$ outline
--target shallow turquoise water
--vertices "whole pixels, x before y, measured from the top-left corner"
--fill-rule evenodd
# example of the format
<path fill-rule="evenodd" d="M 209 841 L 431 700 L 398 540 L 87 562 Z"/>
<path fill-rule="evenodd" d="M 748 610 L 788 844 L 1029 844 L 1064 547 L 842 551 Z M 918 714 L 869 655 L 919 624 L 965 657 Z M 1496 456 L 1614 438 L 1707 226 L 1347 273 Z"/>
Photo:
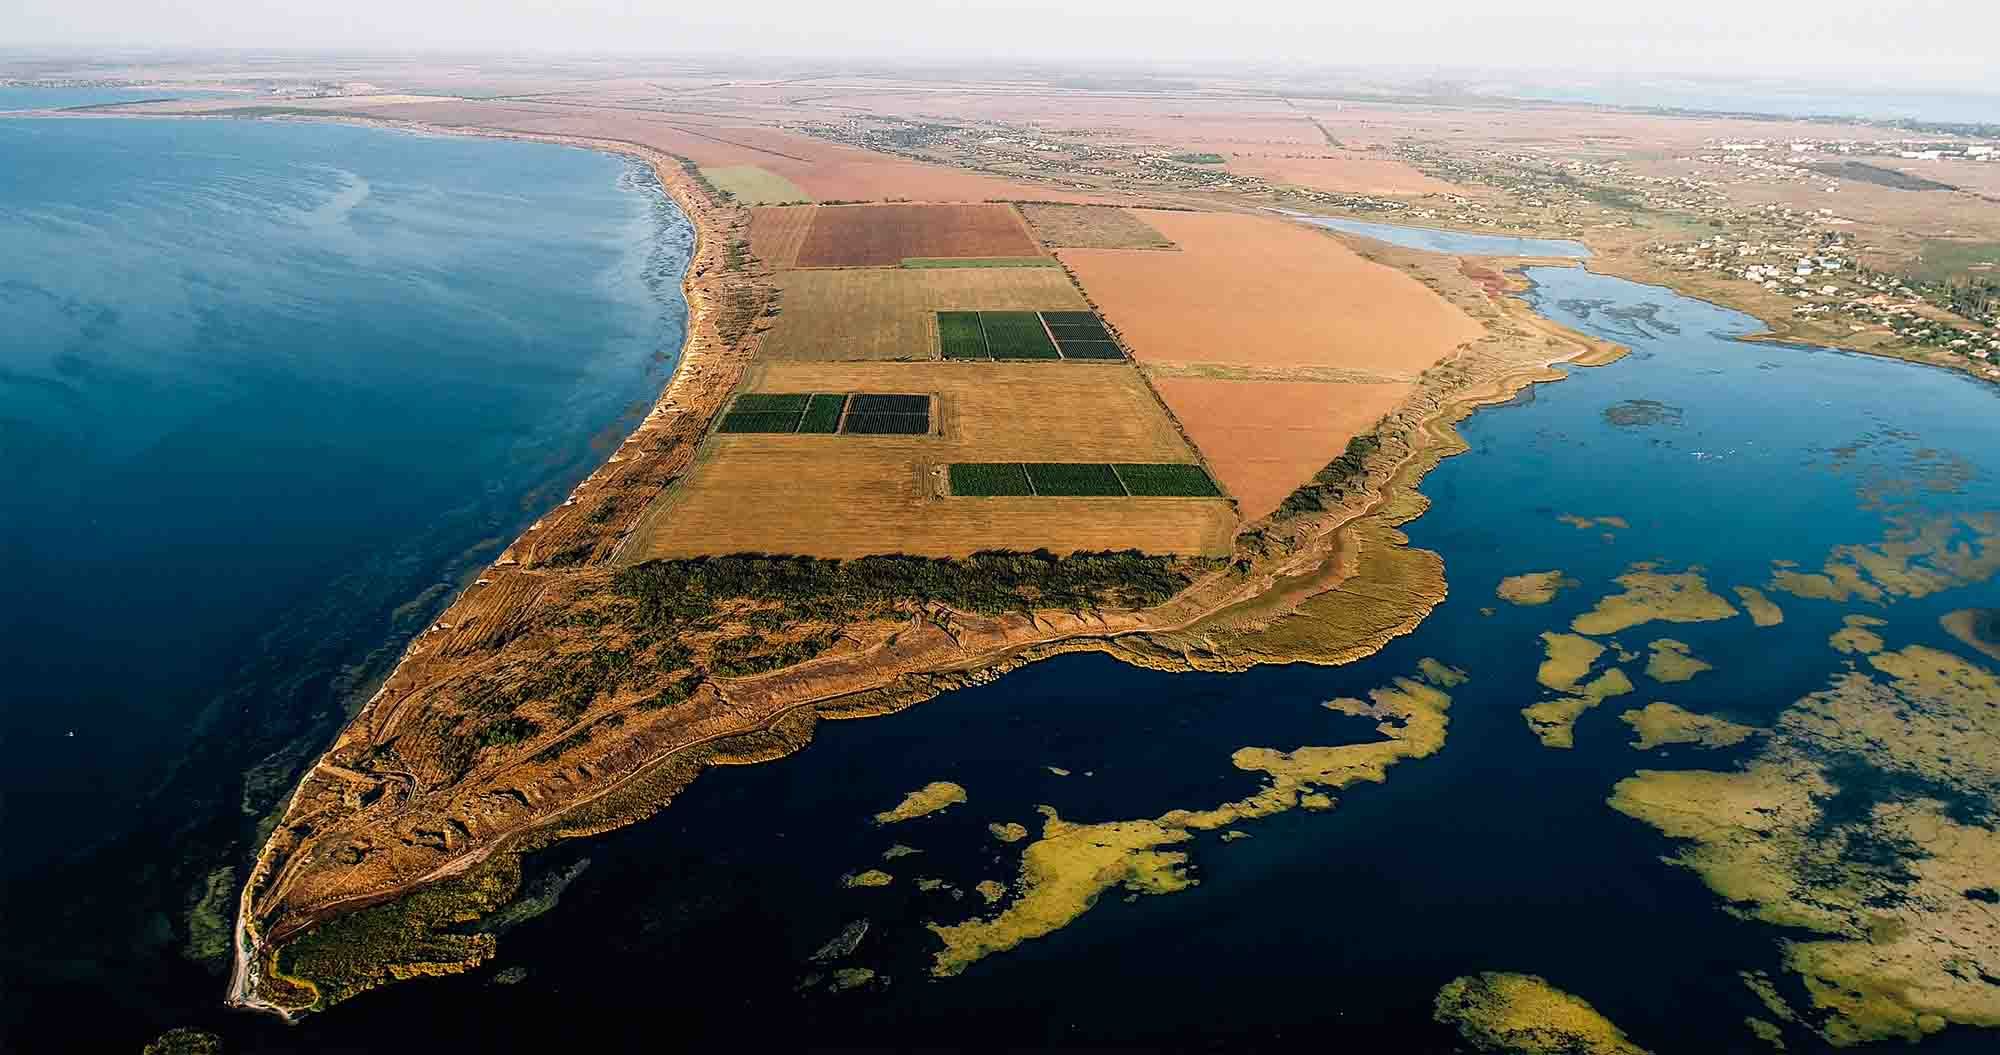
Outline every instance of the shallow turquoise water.
<path fill-rule="evenodd" d="M 1342 218 L 1294 214 L 1294 218 L 1312 225 L 1359 235 L 1407 248 L 1436 252 L 1480 255 L 1580 259 L 1590 256 L 1589 250 L 1580 242 L 1563 239 L 1545 239 L 1496 235 L 1471 234 L 1432 228 L 1361 221 Z"/>
<path fill-rule="evenodd" d="M 466 577 L 601 461 L 670 376 L 685 325 L 678 280 L 692 236 L 647 169 L 621 158 L 549 145 L 431 137 L 343 126 L 175 120 L 0 119 L 0 559 L 9 569 L 0 619 L 0 818 L 6 967 L 47 984 L 52 955 L 72 961 L 55 974 L 136 973 L 163 984 L 191 877 L 247 856 L 249 830 L 369 683 Z M 18 979 L 0 986 L 0 1026 L 32 1004 Z"/>

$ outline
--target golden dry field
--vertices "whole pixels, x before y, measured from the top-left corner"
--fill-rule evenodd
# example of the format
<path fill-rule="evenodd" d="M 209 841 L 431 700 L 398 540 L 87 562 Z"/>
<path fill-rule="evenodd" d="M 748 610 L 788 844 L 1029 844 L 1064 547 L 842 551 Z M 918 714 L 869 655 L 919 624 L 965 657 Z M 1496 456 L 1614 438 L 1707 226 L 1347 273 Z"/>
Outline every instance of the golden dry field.
<path fill-rule="evenodd" d="M 1165 212 L 1149 213 L 1149 220 L 1183 249 L 1177 253 L 1068 248 L 1057 253 L 1140 362 L 1331 368 L 1380 375 L 1370 380 L 1405 381 L 1484 333 L 1478 323 L 1406 273 L 1366 260 L 1326 233 L 1283 220 L 1242 214 Z"/>
<path fill-rule="evenodd" d="M 1145 220 L 1143 213 L 1128 209 L 1104 206 L 1089 206 L 1031 203 L 1018 206 L 1031 231 L 1044 246 L 1053 247 L 1124 249 L 1171 249 L 1174 244 Z"/>
<path fill-rule="evenodd" d="M 785 207 L 762 207 L 751 209 L 748 227 L 748 237 L 752 253 L 774 269 L 789 269 L 795 264 L 799 249 L 811 226 L 816 207 L 808 205 Z"/>
<path fill-rule="evenodd" d="M 947 310 L 1085 310 L 1087 305 L 1063 269 L 1045 268 L 814 269 L 785 272 L 778 278 L 783 291 L 781 312 L 764 342 L 761 357 L 773 360 L 812 361 L 937 359 L 938 353 L 935 312 Z"/>
<path fill-rule="evenodd" d="M 622 561 L 752 552 L 848 558 L 872 554 L 959 556 L 990 549 L 1072 551 L 1134 548 L 1155 553 L 1227 553 L 1238 521 L 1227 500 L 1172 498 L 945 498 L 945 467 L 955 462 L 1112 462 L 1191 463 L 1195 456 L 1130 363 L 763 363 L 750 368 L 743 391 L 927 394 L 935 397 L 934 435 L 915 437 L 831 435 L 712 435 L 689 473 L 648 511 L 619 555 Z"/>
<path fill-rule="evenodd" d="M 1200 449 L 1219 484 L 1237 499 L 1244 520 L 1255 520 L 1271 513 L 1289 494 L 1344 452 L 1350 438 L 1369 431 L 1416 388 L 1412 383 L 1322 383 L 1306 381 L 1227 380 L 1197 377 L 1154 377 L 1154 385 Z"/>

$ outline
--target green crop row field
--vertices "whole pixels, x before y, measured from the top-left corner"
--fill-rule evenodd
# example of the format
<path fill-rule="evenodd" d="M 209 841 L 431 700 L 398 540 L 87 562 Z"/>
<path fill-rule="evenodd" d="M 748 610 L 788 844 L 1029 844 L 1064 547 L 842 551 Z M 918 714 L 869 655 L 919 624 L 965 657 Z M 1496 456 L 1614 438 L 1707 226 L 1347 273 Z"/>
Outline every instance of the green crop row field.
<path fill-rule="evenodd" d="M 930 431 L 930 397 L 926 395 L 818 393 L 746 393 L 739 395 L 722 418 L 717 431 L 730 434 L 789 434 L 922 435 Z"/>
<path fill-rule="evenodd" d="M 1222 493 L 1202 467 L 1187 464 L 1023 463 L 954 463 L 948 468 L 952 495 L 964 497 L 1033 496 L 1056 497 L 1167 497 L 1220 498 Z"/>
<path fill-rule="evenodd" d="M 1095 313 L 1084 311 L 946 311 L 937 313 L 940 354 L 946 360 L 1044 360 L 1067 359 L 1111 360 L 1126 358 Z"/>

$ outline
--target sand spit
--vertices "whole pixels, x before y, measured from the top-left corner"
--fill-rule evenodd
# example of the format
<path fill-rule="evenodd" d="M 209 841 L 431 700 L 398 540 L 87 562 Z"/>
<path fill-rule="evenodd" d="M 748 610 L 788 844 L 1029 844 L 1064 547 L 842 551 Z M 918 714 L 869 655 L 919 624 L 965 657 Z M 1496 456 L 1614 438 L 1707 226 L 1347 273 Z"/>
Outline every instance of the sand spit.
<path fill-rule="evenodd" d="M 1620 350 L 1566 330 L 1461 276 L 1454 259 L 1418 253 L 1379 253 L 1376 258 L 1424 278 L 1481 324 L 1487 334 L 1423 373 L 1407 401 L 1270 517 L 1243 531 L 1232 560 L 1199 574 L 1173 599 L 1149 608 L 981 615 L 921 606 L 839 628 L 838 640 L 814 658 L 763 672 L 661 686 L 638 679 L 586 705 L 575 721 L 517 748 L 489 748 L 453 765 L 455 693 L 495 669 L 532 669 L 549 650 L 591 640 L 573 617 L 605 596 L 615 572 L 613 556 L 643 509 L 686 470 L 712 418 L 756 351 L 776 292 L 767 269 L 735 256 L 748 231 L 747 210 L 711 200 L 680 160 L 629 143 L 558 136 L 524 136 L 644 157 L 700 233 L 685 285 L 690 308 L 689 339 L 673 381 L 637 431 L 567 501 L 536 524 L 408 650 L 396 670 L 301 781 L 257 861 L 239 904 L 232 1002 L 292 1017 L 400 976 L 462 971 L 491 956 L 491 942 L 426 947 L 431 926 L 507 899 L 518 885 L 518 856 L 554 841 L 616 829 L 661 809 L 707 766 L 767 761 L 804 747 L 817 720 L 889 713 L 1050 655 L 1090 649 L 1161 670 L 1238 670 L 1266 662 L 1348 663 L 1413 629 L 1445 595 L 1439 557 L 1410 547 L 1398 528 L 1428 505 L 1414 487 L 1442 458 L 1466 450 L 1453 425 L 1480 407 L 1505 402 L 1530 383 L 1561 379 L 1551 363 L 1608 363 Z M 392 945 L 364 952 L 370 971 L 322 989 L 327 958 L 308 955 L 364 914 L 357 933 L 402 935 Z"/>

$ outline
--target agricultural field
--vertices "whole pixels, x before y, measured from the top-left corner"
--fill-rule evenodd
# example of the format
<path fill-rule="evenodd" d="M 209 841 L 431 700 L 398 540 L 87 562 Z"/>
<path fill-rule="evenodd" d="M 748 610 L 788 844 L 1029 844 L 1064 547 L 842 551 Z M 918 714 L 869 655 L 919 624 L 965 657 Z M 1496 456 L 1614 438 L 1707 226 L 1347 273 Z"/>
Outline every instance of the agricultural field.
<path fill-rule="evenodd" d="M 764 341 L 760 355 L 769 360 L 814 361 L 882 360 L 925 360 L 937 358 L 941 340 L 935 321 L 940 311 L 1083 309 L 1088 305 L 1061 268 L 1009 268 L 1005 269 L 833 269 L 789 271 L 778 276 L 783 292 L 780 312 Z"/>
<path fill-rule="evenodd" d="M 798 267 L 897 267 L 906 259 L 1030 258 L 1044 256 L 1011 206 L 991 204 L 886 204 L 851 206 L 824 206 L 815 210 L 813 219 L 792 265 Z"/>
<path fill-rule="evenodd" d="M 1036 363 L 764 362 L 752 365 L 745 383 L 749 393 L 900 393 L 884 402 L 847 399 L 845 432 L 853 433 L 857 413 L 888 418 L 915 411 L 911 396 L 930 402 L 929 435 L 871 434 L 865 442 L 805 443 L 774 436 L 719 432 L 707 441 L 690 472 L 648 514 L 622 553 L 625 560 L 746 552 L 788 553 L 841 558 L 880 553 L 960 557 L 984 549 L 1048 549 L 1054 552 L 1138 548 L 1152 553 L 1227 553 L 1237 520 L 1233 504 L 1211 491 L 1203 501 L 1184 468 L 1200 473 L 1196 457 L 1135 368 L 1126 363 L 1088 370 L 1049 370 Z M 984 485 L 993 496 L 977 502 L 954 501 L 953 465 L 1014 465 L 1021 482 L 1010 496 L 1001 481 Z M 1054 503 L 1046 496 L 1060 492 L 1077 495 Z"/>
<path fill-rule="evenodd" d="M 752 209 L 748 236 L 751 252 L 775 270 L 791 268 L 817 211 L 812 205 L 787 207 L 761 207 Z"/>
<path fill-rule="evenodd" d="M 1103 206 L 1085 206 L 1036 203 L 1017 206 L 1031 231 L 1043 245 L 1053 248 L 1063 247 L 1117 249 L 1174 249 L 1174 243 L 1144 219 L 1142 214 L 1129 209 Z"/>
<path fill-rule="evenodd" d="M 923 435 L 930 431 L 931 399 L 923 395 L 848 393 L 821 393 L 746 393 L 738 396 L 722 417 L 717 432 L 724 434 L 792 434 Z"/>
<path fill-rule="evenodd" d="M 955 463 L 950 466 L 948 476 L 953 497 L 1037 496 L 1050 497 L 1111 496 L 1217 498 L 1222 494 L 1205 470 L 1194 464 L 1120 464 L 1066 463 Z"/>
<path fill-rule="evenodd" d="M 742 204 L 754 206 L 812 202 L 811 196 L 787 179 L 762 167 L 751 165 L 700 167 L 700 173 L 712 185 Z"/>
<path fill-rule="evenodd" d="M 1222 485 L 1236 498 L 1245 521 L 1271 514 L 1290 493 L 1344 452 L 1350 438 L 1369 431 L 1415 389 L 1408 383 L 1369 384 L 1242 380 L 1155 376 L 1154 386 L 1176 415 Z"/>
<path fill-rule="evenodd" d="M 940 357 L 949 360 L 1048 360 L 1052 359 L 1117 360 L 1126 358 L 1094 313 L 1083 311 L 954 311 L 937 313 Z"/>
<path fill-rule="evenodd" d="M 1131 354 L 1142 363 L 1211 366 L 1210 374 L 1275 367 L 1311 367 L 1351 372 L 1357 380 L 1404 381 L 1484 334 L 1478 323 L 1408 274 L 1365 259 L 1328 233 L 1279 219 L 1244 214 L 1156 212 L 1150 218 L 1183 249 L 1176 253 L 1071 248 L 1058 251 Z"/>

